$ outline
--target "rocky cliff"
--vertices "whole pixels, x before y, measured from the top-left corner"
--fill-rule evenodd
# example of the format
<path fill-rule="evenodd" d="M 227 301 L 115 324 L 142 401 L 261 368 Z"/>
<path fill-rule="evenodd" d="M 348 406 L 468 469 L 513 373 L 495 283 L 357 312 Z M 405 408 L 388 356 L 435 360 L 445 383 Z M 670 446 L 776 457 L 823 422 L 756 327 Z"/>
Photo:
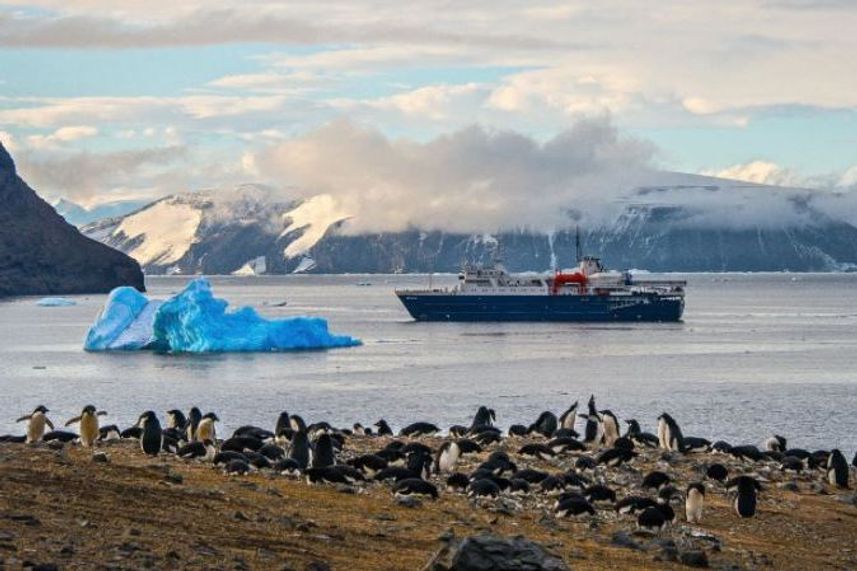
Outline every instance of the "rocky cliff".
<path fill-rule="evenodd" d="M 39 197 L 17 174 L 13 159 L 0 143 L 0 296 L 91 293 L 106 292 L 119 285 L 131 285 L 143 291 L 144 279 L 139 265 L 126 255 L 80 234 L 76 228 L 70 225 L 46 202 Z"/>

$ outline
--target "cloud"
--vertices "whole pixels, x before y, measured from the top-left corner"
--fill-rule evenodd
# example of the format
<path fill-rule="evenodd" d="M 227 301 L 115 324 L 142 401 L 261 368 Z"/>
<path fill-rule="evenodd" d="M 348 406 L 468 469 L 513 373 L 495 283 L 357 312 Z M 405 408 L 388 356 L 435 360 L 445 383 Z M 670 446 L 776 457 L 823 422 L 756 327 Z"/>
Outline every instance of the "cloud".
<path fill-rule="evenodd" d="M 757 160 L 746 163 L 733 165 L 724 169 L 716 170 L 703 170 L 702 174 L 723 178 L 749 182 L 766 185 L 797 187 L 806 185 L 808 181 L 797 173 L 772 162 Z"/>
<path fill-rule="evenodd" d="M 37 148 L 51 148 L 61 144 L 77 141 L 81 139 L 90 138 L 98 135 L 99 131 L 96 127 L 81 125 L 79 126 L 70 126 L 62 127 L 47 135 L 32 135 L 27 138 L 27 142 L 30 147 Z"/>
<path fill-rule="evenodd" d="M 647 171 L 654 149 L 645 142 L 622 137 L 606 118 L 581 121 L 544 144 L 514 132 L 489 130 L 475 126 L 424 142 L 388 138 L 378 131 L 340 120 L 245 159 L 245 163 L 277 185 L 300 189 L 304 196 L 331 194 L 340 210 L 353 216 L 349 231 L 398 231 L 409 227 L 434 228 L 466 232 L 518 228 L 549 230 L 569 226 L 573 210 L 579 209 L 592 216 L 615 206 L 610 201 L 641 172 Z"/>

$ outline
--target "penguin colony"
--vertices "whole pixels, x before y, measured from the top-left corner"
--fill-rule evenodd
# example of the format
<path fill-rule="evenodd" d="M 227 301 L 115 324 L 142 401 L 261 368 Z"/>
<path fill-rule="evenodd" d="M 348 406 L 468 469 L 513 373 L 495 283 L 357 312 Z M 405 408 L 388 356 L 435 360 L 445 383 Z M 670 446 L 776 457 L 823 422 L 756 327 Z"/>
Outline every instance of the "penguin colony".
<path fill-rule="evenodd" d="M 628 419 L 622 435 L 618 417 L 609 410 L 598 410 L 592 396 L 585 413 L 579 412 L 577 401 L 558 417 L 546 410 L 531 425 L 513 424 L 505 433 L 495 426 L 496 412 L 482 405 L 469 425 L 450 426 L 447 437 L 438 437 L 441 428 L 429 422 L 416 422 L 401 429 L 397 436 L 383 418 L 369 428 L 357 423 L 350 429 L 335 428 L 327 422 L 306 423 L 301 416 L 282 411 L 271 430 L 251 425 L 240 426 L 225 440 L 217 436 L 218 414 L 193 408 L 186 415 L 179 409 L 167 410 L 164 427 L 153 410 L 142 413 L 132 427 L 121 430 L 116 425 L 100 426 L 99 418 L 108 414 L 89 404 L 65 425 L 79 424 L 79 433 L 55 429 L 43 405 L 16 420 L 27 423 L 26 436 L 1 436 L 0 441 L 35 443 L 43 441 L 75 442 L 88 449 L 104 441 L 128 439 L 138 440 L 141 453 L 154 458 L 169 453 L 187 461 L 208 463 L 232 477 L 265 470 L 312 484 L 331 484 L 360 487 L 386 484 L 401 502 L 406 498 L 437 499 L 441 493 L 464 494 L 476 504 L 485 506 L 502 499 L 525 502 L 550 511 L 558 518 L 587 518 L 607 514 L 631 521 L 640 533 L 657 533 L 681 519 L 693 524 L 704 523 L 706 494 L 728 494 L 735 517 L 750 518 L 758 514 L 759 496 L 769 481 L 799 477 L 806 481 L 822 480 L 833 488 L 848 489 L 857 458 L 849 466 L 840 449 L 811 451 L 788 447 L 786 438 L 775 434 L 760 447 L 684 436 L 676 420 L 665 412 L 657 418 L 656 434 L 644 432 L 636 419 Z M 698 478 L 679 482 L 673 464 L 703 453 L 705 461 L 695 463 Z M 378 443 L 373 452 L 360 454 L 349 448 L 349 438 Z M 633 466 L 640 456 L 656 459 L 655 469 L 644 473 Z M 578 420 L 583 422 L 583 434 L 577 433 Z"/>

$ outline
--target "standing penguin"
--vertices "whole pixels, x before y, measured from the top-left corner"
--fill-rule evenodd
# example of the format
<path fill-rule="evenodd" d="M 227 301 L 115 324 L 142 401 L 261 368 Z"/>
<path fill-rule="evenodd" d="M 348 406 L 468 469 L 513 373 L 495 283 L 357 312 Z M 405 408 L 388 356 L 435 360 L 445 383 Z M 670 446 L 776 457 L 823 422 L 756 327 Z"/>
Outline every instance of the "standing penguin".
<path fill-rule="evenodd" d="M 202 416 L 196 429 L 195 436 L 196 440 L 204 441 L 209 440 L 216 442 L 216 430 L 215 423 L 221 421 L 214 412 L 210 412 Z"/>
<path fill-rule="evenodd" d="M 295 460 L 299 465 L 301 470 L 305 470 L 309 464 L 310 458 L 310 443 L 306 431 L 297 431 L 293 436 L 289 451 L 289 457 Z"/>
<path fill-rule="evenodd" d="M 137 424 L 142 430 L 140 441 L 142 451 L 148 456 L 157 456 L 162 448 L 163 444 L 163 432 L 159 421 L 154 412 L 150 410 L 142 414 L 139 418 Z"/>
<path fill-rule="evenodd" d="M 453 472 L 456 464 L 461 454 L 461 450 L 457 442 L 453 441 L 447 441 L 441 446 L 436 455 L 434 465 L 434 471 L 439 474 Z"/>
<path fill-rule="evenodd" d="M 689 523 L 700 523 L 702 517 L 705 491 L 704 483 L 694 482 L 687 487 L 686 494 L 686 518 Z"/>
<path fill-rule="evenodd" d="M 374 424 L 377 429 L 377 434 L 380 436 L 392 436 L 393 432 L 387 422 L 383 418 Z"/>
<path fill-rule="evenodd" d="M 95 405 L 86 405 L 79 416 L 73 418 L 66 422 L 65 427 L 78 422 L 80 423 L 79 431 L 81 444 L 86 447 L 92 447 L 99 436 L 99 427 L 98 416 L 108 415 L 106 411 L 96 411 Z"/>
<path fill-rule="evenodd" d="M 602 435 L 603 444 L 607 447 L 612 447 L 619 438 L 620 434 L 619 422 L 616 416 L 609 410 L 604 410 L 599 412 L 603 429 L 603 437 Z"/>
<path fill-rule="evenodd" d="M 737 515 L 743 518 L 753 517 L 756 511 L 757 499 L 756 495 L 757 491 L 761 490 L 761 486 L 755 478 L 748 476 L 739 476 L 725 483 L 728 491 L 737 493 L 733 505 Z"/>
<path fill-rule="evenodd" d="M 311 468 L 321 468 L 333 466 L 335 463 L 333 440 L 329 434 L 323 433 L 317 440 L 311 455 Z"/>
<path fill-rule="evenodd" d="M 197 441 L 197 429 L 202 417 L 200 409 L 194 406 L 190 410 L 187 419 L 186 427 L 187 433 L 187 438 L 188 442 L 192 442 Z"/>
<path fill-rule="evenodd" d="M 584 443 L 591 447 L 595 447 L 599 446 L 603 438 L 603 426 L 595 404 L 594 394 L 590 396 L 588 403 L 588 414 L 580 416 L 586 419 L 586 423 L 584 435 Z"/>
<path fill-rule="evenodd" d="M 276 422 L 275 427 L 274 433 L 277 438 L 288 430 L 292 431 L 290 417 L 288 411 L 282 411 L 279 415 Z"/>
<path fill-rule="evenodd" d="M 185 431 L 187 426 L 188 421 L 183 412 L 177 409 L 172 409 L 166 412 L 167 418 L 167 429 L 174 429 L 178 431 Z"/>
<path fill-rule="evenodd" d="M 26 442 L 31 443 L 38 442 L 42 440 L 45 433 L 46 424 L 52 430 L 54 430 L 54 425 L 46 415 L 49 411 L 44 405 L 40 405 L 35 408 L 33 412 L 28 415 L 23 416 L 17 419 L 16 422 L 28 421 L 27 429 Z"/>
<path fill-rule="evenodd" d="M 785 437 L 775 434 L 769 438 L 765 442 L 765 446 L 766 450 L 774 452 L 785 452 L 787 449 L 787 441 Z"/>
<path fill-rule="evenodd" d="M 578 401 L 576 401 L 559 417 L 560 427 L 568 430 L 574 430 L 576 422 L 577 415 Z"/>
<path fill-rule="evenodd" d="M 658 437 L 661 448 L 666 450 L 682 452 L 684 449 L 684 439 L 681 431 L 677 423 L 668 413 L 664 412 L 658 418 Z"/>
<path fill-rule="evenodd" d="M 470 431 L 474 433 L 479 432 L 481 428 L 488 427 L 492 427 L 496 418 L 494 410 L 484 406 L 480 406 L 474 418 L 470 428 Z"/>
<path fill-rule="evenodd" d="M 838 449 L 833 449 L 828 457 L 827 468 L 827 477 L 830 484 L 842 488 L 849 488 L 849 470 L 847 462 L 842 452 Z"/>

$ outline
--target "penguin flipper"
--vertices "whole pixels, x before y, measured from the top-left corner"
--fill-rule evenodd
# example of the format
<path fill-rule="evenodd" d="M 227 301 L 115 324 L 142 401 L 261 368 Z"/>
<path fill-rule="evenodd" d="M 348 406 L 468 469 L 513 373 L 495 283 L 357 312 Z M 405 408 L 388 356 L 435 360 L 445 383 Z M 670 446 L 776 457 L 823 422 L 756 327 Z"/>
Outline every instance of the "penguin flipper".
<path fill-rule="evenodd" d="M 19 418 L 15 421 L 16 423 L 24 421 L 30 419 L 32 415 L 26 415 Z"/>
<path fill-rule="evenodd" d="M 46 425 L 49 426 L 51 430 L 53 430 L 55 429 L 54 425 L 51 420 L 46 417 L 45 418 Z"/>
<path fill-rule="evenodd" d="M 103 410 L 99 411 L 97 411 L 96 415 L 99 416 L 104 416 L 108 415 L 108 412 Z"/>
<path fill-rule="evenodd" d="M 68 427 L 69 426 L 81 420 L 81 416 L 77 416 L 67 421 L 64 426 Z"/>

